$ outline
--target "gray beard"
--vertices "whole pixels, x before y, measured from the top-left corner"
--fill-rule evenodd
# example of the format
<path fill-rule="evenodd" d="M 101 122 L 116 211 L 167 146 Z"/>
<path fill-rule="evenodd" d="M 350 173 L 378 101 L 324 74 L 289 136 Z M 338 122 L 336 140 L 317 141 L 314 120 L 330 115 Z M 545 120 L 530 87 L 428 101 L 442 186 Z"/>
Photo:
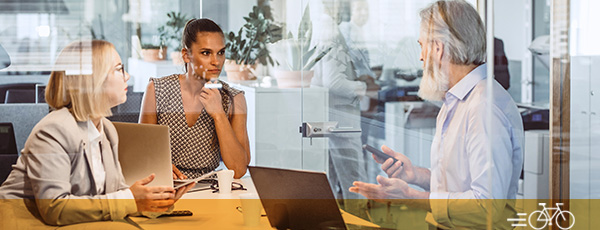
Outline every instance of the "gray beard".
<path fill-rule="evenodd" d="M 442 101 L 445 95 L 448 90 L 449 83 L 449 79 L 448 75 L 444 73 L 440 69 L 438 64 L 432 62 L 434 61 L 430 57 L 427 63 L 426 63 L 422 78 L 419 87 L 418 96 L 425 100 L 432 101 Z"/>

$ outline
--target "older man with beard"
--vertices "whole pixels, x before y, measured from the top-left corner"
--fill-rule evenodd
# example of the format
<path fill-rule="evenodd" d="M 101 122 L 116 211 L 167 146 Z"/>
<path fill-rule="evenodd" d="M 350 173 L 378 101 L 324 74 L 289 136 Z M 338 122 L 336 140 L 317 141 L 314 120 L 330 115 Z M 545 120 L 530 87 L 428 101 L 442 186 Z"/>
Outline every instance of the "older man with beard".
<path fill-rule="evenodd" d="M 414 166 L 406 156 L 383 146 L 382 150 L 387 154 L 397 159 L 395 164 L 392 159 L 385 160 L 375 157 L 390 178 L 377 176 L 378 185 L 356 181 L 350 190 L 375 200 L 411 205 L 429 211 L 426 220 L 433 226 L 440 228 L 512 229 L 506 218 L 516 217 L 515 202 L 519 177 L 522 169 L 523 157 L 523 129 L 521 117 L 512 98 L 500 84 L 495 81 L 490 89 L 487 85 L 485 58 L 486 54 L 485 31 L 482 21 L 474 8 L 463 0 L 435 2 L 421 11 L 421 29 L 418 41 L 422 48 L 421 59 L 424 64 L 424 74 L 419 91 L 419 96 L 427 100 L 444 102 L 437 118 L 436 130 L 431 149 L 431 169 Z M 422 190 L 412 188 L 409 184 L 420 186 Z"/>

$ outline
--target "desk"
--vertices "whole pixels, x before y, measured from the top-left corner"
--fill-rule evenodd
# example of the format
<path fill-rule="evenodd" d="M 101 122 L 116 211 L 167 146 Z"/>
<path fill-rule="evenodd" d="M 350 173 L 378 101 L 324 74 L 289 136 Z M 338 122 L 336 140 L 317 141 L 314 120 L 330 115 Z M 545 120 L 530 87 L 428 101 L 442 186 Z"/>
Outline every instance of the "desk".
<path fill-rule="evenodd" d="M 262 216 L 258 227 L 245 227 L 243 224 L 243 214 L 237 211 L 236 207 L 241 205 L 238 194 L 250 192 L 256 192 L 252 182 L 251 178 L 244 178 L 240 180 L 234 180 L 243 184 L 247 191 L 235 190 L 230 194 L 224 194 L 214 193 L 210 190 L 198 191 L 185 194 L 175 205 L 175 210 L 189 210 L 193 212 L 193 216 L 171 217 L 162 217 L 155 219 L 150 219 L 143 217 L 137 217 L 131 218 L 144 229 L 175 229 L 179 230 L 184 229 L 247 229 L 251 230 L 256 229 L 272 229 L 267 218 Z M 342 216 L 345 222 L 358 225 L 363 225 L 373 227 L 379 227 L 374 224 L 342 211 Z"/>

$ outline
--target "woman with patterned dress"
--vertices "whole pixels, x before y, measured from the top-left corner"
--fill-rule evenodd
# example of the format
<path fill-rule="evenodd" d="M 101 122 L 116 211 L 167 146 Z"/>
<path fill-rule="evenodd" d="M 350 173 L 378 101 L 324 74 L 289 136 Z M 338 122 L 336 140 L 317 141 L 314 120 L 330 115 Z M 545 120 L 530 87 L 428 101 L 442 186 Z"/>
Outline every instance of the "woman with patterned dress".
<path fill-rule="evenodd" d="M 245 174 L 250 160 L 249 143 L 246 126 L 247 119 L 245 98 L 242 91 L 234 89 L 224 82 L 217 79 L 222 69 L 225 59 L 225 50 L 224 35 L 220 27 L 209 19 L 191 19 L 186 25 L 183 32 L 181 53 L 185 64 L 186 73 L 167 76 L 160 78 L 151 78 L 144 96 L 140 118 L 140 123 L 160 124 L 168 126 L 170 130 L 171 146 L 174 179 L 194 178 L 218 168 L 221 159 L 226 167 L 235 171 L 234 178 L 240 178 Z M 204 84 L 217 82 L 221 84 L 222 88 L 206 88 Z"/>

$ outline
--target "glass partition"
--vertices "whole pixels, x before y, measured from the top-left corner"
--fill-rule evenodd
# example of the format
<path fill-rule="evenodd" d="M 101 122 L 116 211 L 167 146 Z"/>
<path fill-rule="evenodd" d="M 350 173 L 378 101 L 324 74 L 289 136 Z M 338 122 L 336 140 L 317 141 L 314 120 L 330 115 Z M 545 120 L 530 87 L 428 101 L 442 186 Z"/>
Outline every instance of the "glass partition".
<path fill-rule="evenodd" d="M 382 227 L 396 229 L 426 229 L 432 226 L 494 229 L 498 226 L 537 227 L 546 222 L 528 219 L 542 201 L 555 208 L 552 190 L 570 187 L 567 198 L 580 201 L 570 203 L 575 218 L 568 219 L 579 229 L 595 227 L 593 199 L 597 199 L 599 187 L 595 177 L 599 162 L 594 153 L 597 134 L 596 87 L 600 47 L 594 43 L 597 2 L 589 0 L 463 1 L 477 11 L 485 29 L 493 24 L 492 42 L 482 44 L 495 48 L 474 54 L 477 35 L 458 35 L 479 27 L 474 17 L 464 19 L 473 27 L 451 26 L 468 11 L 460 7 L 459 12 L 433 0 L 202 0 L 146 0 L 86 1 L 61 0 L 24 3 L 13 1 L 0 2 L 0 44 L 6 52 L 0 54 L 0 77 L 0 109 L 3 115 L 0 122 L 12 122 L 17 130 L 17 146 L 21 150 L 31 129 L 48 112 L 43 95 L 53 65 L 61 49 L 74 40 L 102 39 L 113 43 L 130 77 L 126 103 L 112 109 L 111 121 L 138 122 L 144 94 L 151 78 L 186 73 L 181 52 L 181 31 L 189 18 L 210 18 L 223 29 L 228 47 L 225 55 L 234 61 L 226 61 L 218 78 L 244 94 L 251 165 L 325 172 L 340 209 Z M 388 175 L 373 155 L 379 150 L 395 156 L 398 169 L 415 169 Z M 568 40 L 568 76 L 557 74 L 552 58 L 564 45 L 564 39 Z M 439 22 L 450 39 L 442 41 L 434 27 L 424 23 L 419 12 L 433 4 L 433 13 L 423 17 Z M 389 196 L 381 199 L 358 192 L 355 181 L 366 182 Z M 239 46 L 257 42 L 246 51 L 229 49 L 236 39 L 247 41 Z M 401 188 L 423 196 L 398 197 L 392 188 Z M 553 176 L 553 168 L 567 167 L 560 180 Z M 556 37 L 556 27 L 567 25 L 568 33 Z M 235 70 L 247 69 L 248 75 L 237 80 Z M 556 159 L 558 149 L 570 153 L 569 158 Z M 491 22 L 485 16 L 486 3 L 494 17 Z M 568 6 L 570 14 L 566 19 L 555 12 L 564 12 Z M 18 111 L 30 111 L 31 116 L 14 116 Z M 484 55 L 481 62 L 473 61 L 470 55 Z M 236 59 L 244 65 L 228 68 Z M 468 107 L 473 97 L 482 99 Z M 8 91 L 26 93 L 16 97 Z"/>

